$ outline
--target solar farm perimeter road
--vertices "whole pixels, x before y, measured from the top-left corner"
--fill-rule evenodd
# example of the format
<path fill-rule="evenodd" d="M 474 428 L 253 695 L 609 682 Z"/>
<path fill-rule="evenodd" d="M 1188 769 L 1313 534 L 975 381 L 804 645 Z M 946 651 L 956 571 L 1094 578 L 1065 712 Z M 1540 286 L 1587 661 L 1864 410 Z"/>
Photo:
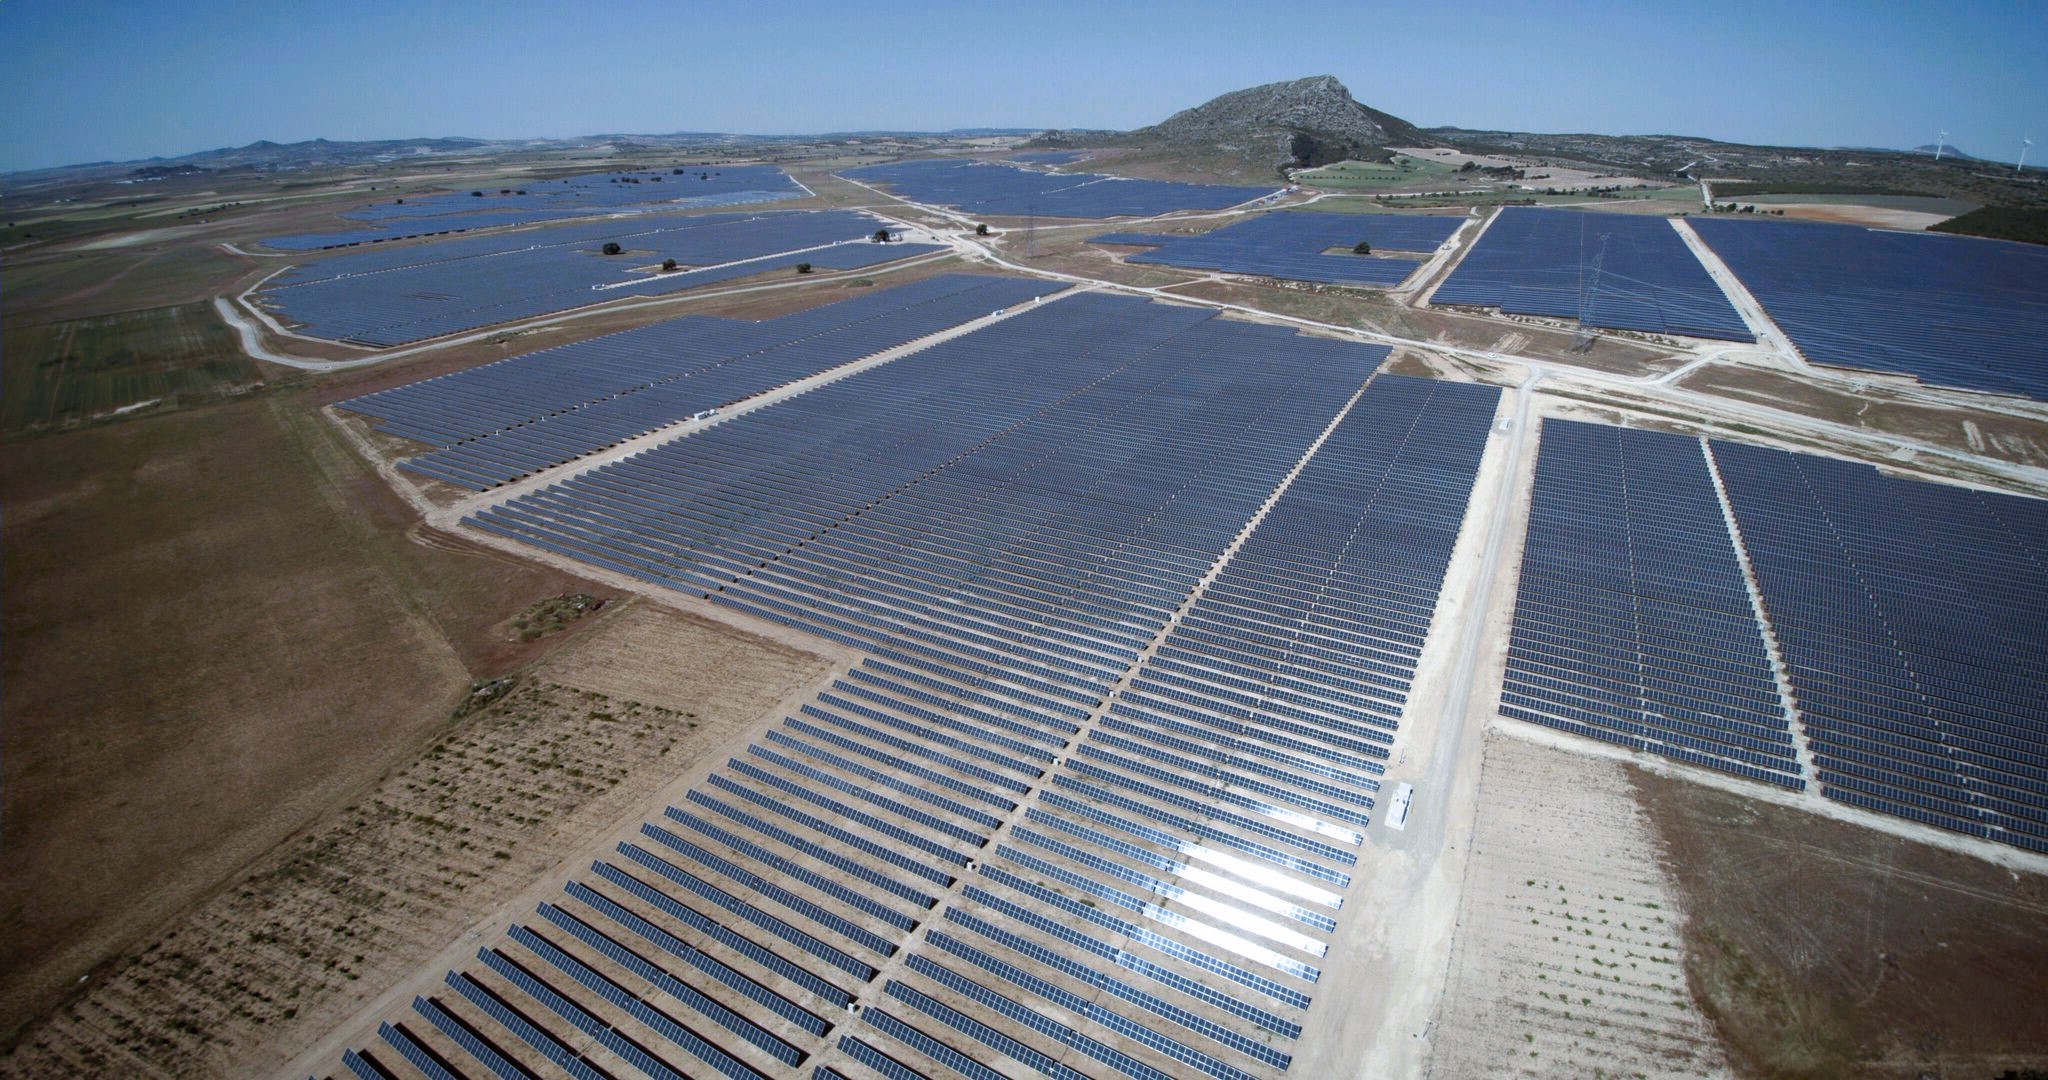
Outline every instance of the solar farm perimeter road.
<path fill-rule="evenodd" d="M 1418 1075 L 1430 1055 L 1425 1033 L 1443 988 L 1477 808 L 1483 741 L 1476 737 L 1492 714 L 1491 701 L 1474 679 L 1482 654 L 1488 650 L 1489 610 L 1509 535 L 1514 484 L 1531 441 L 1533 400 L 1549 369 L 1533 364 L 1515 392 L 1516 405 L 1482 460 L 1462 535 L 1453 553 L 1433 638 L 1455 634 L 1455 651 L 1431 679 L 1445 689 L 1411 710 L 1400 760 L 1387 776 L 1414 784 L 1413 799 L 1401 829 L 1387 828 L 1392 806 L 1383 807 L 1369 844 L 1382 857 L 1360 863 L 1358 873 L 1373 875 L 1360 894 L 1396 899 L 1346 923 L 1330 954 L 1358 956 L 1375 944 L 1390 950 L 1374 958 L 1376 1001 L 1354 1001 L 1355 1017 L 1374 1019 L 1333 1030 L 1322 1045 L 1299 1047 L 1294 1070 L 1307 1077 L 1346 1071 L 1365 1076 Z M 1426 772 L 1395 771 L 1426 752 Z M 1476 511 L 1487 507 L 1483 523 Z"/>

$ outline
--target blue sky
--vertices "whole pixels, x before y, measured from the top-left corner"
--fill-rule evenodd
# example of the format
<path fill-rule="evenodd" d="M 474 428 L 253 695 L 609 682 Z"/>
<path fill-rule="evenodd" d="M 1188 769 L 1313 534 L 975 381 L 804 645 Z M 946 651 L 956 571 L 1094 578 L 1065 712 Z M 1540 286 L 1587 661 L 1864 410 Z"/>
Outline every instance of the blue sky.
<path fill-rule="evenodd" d="M 653 3 L 246 2 L 125 4 L 0 0 L 0 170 L 183 153 L 249 142 L 463 135 L 489 138 L 687 130 L 796 133 L 868 128 L 939 129 L 962 126 L 1139 126 L 1229 89 L 1312 74 L 1336 74 L 1362 102 L 1422 124 L 1542 131 L 1685 134 L 1772 144 L 1915 146 L 1946 128 L 1967 152 L 2010 160 L 2023 136 L 2048 136 L 2048 7 L 2038 2 L 1571 3 L 1211 3 L 1032 2 L 984 6 L 875 0 Z"/>

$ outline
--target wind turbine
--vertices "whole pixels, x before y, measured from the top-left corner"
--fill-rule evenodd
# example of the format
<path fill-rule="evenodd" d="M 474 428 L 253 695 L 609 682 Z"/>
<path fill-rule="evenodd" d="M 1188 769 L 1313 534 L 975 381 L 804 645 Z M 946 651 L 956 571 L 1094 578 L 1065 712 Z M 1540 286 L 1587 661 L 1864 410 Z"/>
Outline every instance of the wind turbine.
<path fill-rule="evenodd" d="M 2027 151 L 2031 146 L 2031 139 L 2022 139 L 2021 149 L 2016 167 L 2016 173 L 2023 173 L 2024 167 L 2024 163 Z"/>
<path fill-rule="evenodd" d="M 1935 162 L 1941 160 L 1943 152 L 1945 148 L 1945 142 L 1948 132 L 1941 130 L 1937 146 L 1937 151 L 1934 157 Z"/>

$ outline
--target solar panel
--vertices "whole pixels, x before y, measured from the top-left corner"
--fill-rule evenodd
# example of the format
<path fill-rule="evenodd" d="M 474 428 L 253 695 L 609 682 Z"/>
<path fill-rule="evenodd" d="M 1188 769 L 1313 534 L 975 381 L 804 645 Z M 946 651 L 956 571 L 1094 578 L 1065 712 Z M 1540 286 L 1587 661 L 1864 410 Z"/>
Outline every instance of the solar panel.
<path fill-rule="evenodd" d="M 1936 385 L 2048 400 L 2048 352 L 2040 344 L 2048 334 L 2048 250 L 2038 245 L 1822 223 L 1741 221 L 1700 217 L 1691 225 L 1812 363 L 1903 374 Z"/>
<path fill-rule="evenodd" d="M 1703 446 L 1697 438 L 1549 418 L 1544 420 L 1502 701 L 1502 714 L 1796 789 L 1803 787 L 1783 702 L 1778 694 L 1763 636 Z"/>
<path fill-rule="evenodd" d="M 1499 308 L 1503 312 L 1582 321 L 1585 326 L 1736 341 L 1753 341 L 1755 336 L 1667 219 L 1648 216 L 1509 206 L 1501 210 L 1431 297 L 1431 303 Z"/>
<path fill-rule="evenodd" d="M 1372 251 L 1430 252 L 1444 242 L 1464 223 L 1461 218 L 1386 214 L 1329 214 L 1302 211 L 1265 213 L 1197 236 L 1166 234 L 1108 234 L 1094 238 L 1094 243 L 1145 244 L 1154 250 L 1126 257 L 1128 262 L 1160 264 L 1333 284 L 1385 286 L 1398 285 L 1421 264 L 1416 259 L 1356 255 L 1351 251 L 1361 240 L 1370 243 Z M 1341 248 L 1343 253 L 1325 254 L 1331 248 Z"/>
<path fill-rule="evenodd" d="M 701 972 L 814 1035 L 824 1035 L 831 1026 L 813 1012 L 798 1005 L 727 964 L 672 935 L 585 886 L 571 882 L 567 892 L 598 912 L 672 955 L 679 957 Z M 629 951 L 598 928 L 551 904 L 541 904 L 540 915 L 652 982 L 668 977 L 648 961 Z"/>
<path fill-rule="evenodd" d="M 1717 440 L 1712 445 L 1800 711 L 1822 794 L 1839 801 L 2035 851 L 2048 851 L 2048 757 L 2040 738 L 2048 728 L 2048 574 L 2048 501 L 1888 476 L 1868 465 Z"/>

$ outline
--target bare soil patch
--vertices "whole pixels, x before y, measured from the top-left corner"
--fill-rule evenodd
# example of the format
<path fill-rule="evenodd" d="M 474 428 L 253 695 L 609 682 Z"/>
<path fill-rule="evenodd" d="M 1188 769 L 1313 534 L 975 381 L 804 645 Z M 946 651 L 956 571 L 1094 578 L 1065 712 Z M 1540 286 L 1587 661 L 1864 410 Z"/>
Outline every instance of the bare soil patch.
<path fill-rule="evenodd" d="M 1770 206 L 1771 210 L 1780 211 L 1788 218 L 1856 224 L 1888 229 L 1923 230 L 1955 215 L 1896 208 L 1860 205 L 1837 205 L 1813 203 L 1778 203 Z"/>
<path fill-rule="evenodd" d="M 1432 1034 L 1432 1076 L 1626 1077 L 1713 1076 L 1725 1073 L 1721 1050 L 1687 990 L 1682 959 L 1683 912 L 1661 867 L 1660 842 L 1645 813 L 1635 806 L 1627 776 L 1616 762 L 1572 754 L 1490 730 L 1481 780 L 1480 803 L 1442 1016 Z"/>
<path fill-rule="evenodd" d="M 754 719 L 797 688 L 817 679 L 827 664 L 816 656 L 764 638 L 744 634 L 702 617 L 637 603 L 616 617 L 619 625 L 602 637 L 555 657 L 550 670 L 560 681 L 618 697 L 711 716 Z"/>
<path fill-rule="evenodd" d="M 1590 348 L 1577 354 L 1570 350 L 1575 333 L 1529 320 L 1430 307 L 1410 309 L 1410 316 L 1420 335 L 1435 341 L 1477 350 L 1498 351 L 1505 335 L 1514 335 L 1511 351 L 1565 365 L 1624 375 L 1654 375 L 1677 369 L 1683 362 L 1672 348 L 1600 330 Z"/>
<path fill-rule="evenodd" d="M 2048 422 L 1995 412 L 1958 408 L 1951 409 L 1907 402 L 1873 386 L 1860 392 L 1838 390 L 1786 373 L 1725 365 L 1708 365 L 1690 374 L 1681 382 L 1685 388 L 1756 403 L 1877 432 L 1907 436 L 1930 443 L 2025 465 L 2048 465 Z"/>
<path fill-rule="evenodd" d="M 2048 878 L 2019 874 L 1963 855 L 1718 789 L 1630 769 L 1638 801 L 1664 843 L 1673 880 L 1691 918 L 1686 930 L 1688 979 L 1743 1074 L 1762 1077 L 1995 1077 L 2007 1069 L 2048 1068 L 2048 1012 L 2040 1008 L 2048 974 Z"/>

